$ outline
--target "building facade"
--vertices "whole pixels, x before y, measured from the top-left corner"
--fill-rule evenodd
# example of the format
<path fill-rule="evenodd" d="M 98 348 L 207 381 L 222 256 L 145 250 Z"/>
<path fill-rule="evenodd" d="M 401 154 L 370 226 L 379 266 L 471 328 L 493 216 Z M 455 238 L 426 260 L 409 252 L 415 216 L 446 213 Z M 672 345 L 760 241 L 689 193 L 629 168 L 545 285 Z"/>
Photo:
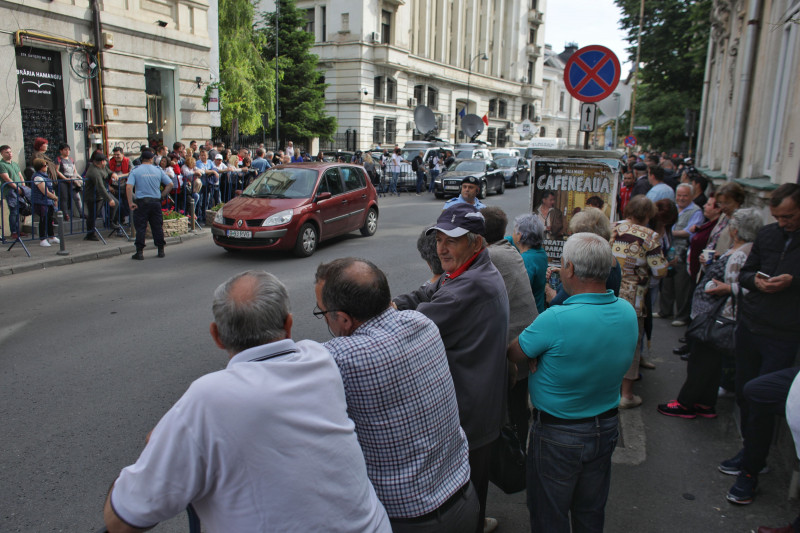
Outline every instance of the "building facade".
<path fill-rule="evenodd" d="M 486 117 L 489 123 L 479 139 L 503 147 L 518 138 L 514 127 L 525 118 L 534 119 L 541 104 L 544 23 L 544 0 L 297 0 L 297 7 L 306 10 L 308 23 L 306 29 L 316 35 L 312 53 L 317 54 L 327 84 L 326 107 L 328 113 L 338 118 L 339 133 L 357 131 L 359 148 L 399 144 L 419 136 L 414 127 L 413 111 L 417 105 L 426 105 L 434 112 L 439 130 L 437 137 L 450 142 L 463 142 L 459 114 L 462 110 Z M 274 2 L 265 1 L 257 8 L 262 11 L 275 10 Z"/>
<path fill-rule="evenodd" d="M 116 146 L 122 146 L 127 154 L 138 154 L 143 143 L 163 143 L 208 138 L 213 117 L 206 111 L 202 98 L 209 83 L 218 79 L 217 27 L 217 0 L 60 0 L 28 2 L 5 0 L 0 3 L 0 22 L 5 39 L 0 39 L 0 69 L 8 74 L 5 79 L 7 97 L 0 123 L 0 142 L 13 146 L 18 161 L 24 161 L 36 137 L 46 137 L 50 144 L 50 153 L 55 157 L 59 143 L 68 143 L 81 171 L 90 150 L 100 146 L 106 153 Z"/>
<path fill-rule="evenodd" d="M 540 137 L 547 137 L 566 138 L 569 147 L 582 146 L 582 139 L 579 132 L 580 112 L 580 102 L 567 91 L 564 79 L 564 70 L 567 60 L 578 48 L 577 44 L 571 43 L 561 53 L 557 53 L 553 50 L 551 45 L 546 44 L 544 52 L 543 79 L 543 95 L 541 111 Z"/>
<path fill-rule="evenodd" d="M 800 59 L 800 0 L 714 0 L 712 11 L 712 28 L 709 41 L 697 145 L 697 166 L 705 173 L 716 180 L 735 180 L 744 185 L 751 194 L 750 203 L 760 206 L 771 189 L 782 183 L 797 182 L 800 178 Z"/>

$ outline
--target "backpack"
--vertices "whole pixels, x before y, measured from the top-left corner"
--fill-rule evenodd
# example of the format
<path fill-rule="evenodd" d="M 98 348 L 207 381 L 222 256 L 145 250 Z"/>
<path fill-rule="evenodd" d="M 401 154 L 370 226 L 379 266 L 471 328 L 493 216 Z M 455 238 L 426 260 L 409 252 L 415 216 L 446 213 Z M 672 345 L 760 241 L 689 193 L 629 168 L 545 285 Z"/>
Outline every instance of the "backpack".
<path fill-rule="evenodd" d="M 17 202 L 19 214 L 20 217 L 27 217 L 32 215 L 32 207 L 30 201 L 21 190 L 17 196 Z"/>
<path fill-rule="evenodd" d="M 412 161 L 411 165 L 412 169 L 412 170 L 416 172 L 418 170 L 419 164 L 418 166 L 419 157 L 415 157 Z"/>

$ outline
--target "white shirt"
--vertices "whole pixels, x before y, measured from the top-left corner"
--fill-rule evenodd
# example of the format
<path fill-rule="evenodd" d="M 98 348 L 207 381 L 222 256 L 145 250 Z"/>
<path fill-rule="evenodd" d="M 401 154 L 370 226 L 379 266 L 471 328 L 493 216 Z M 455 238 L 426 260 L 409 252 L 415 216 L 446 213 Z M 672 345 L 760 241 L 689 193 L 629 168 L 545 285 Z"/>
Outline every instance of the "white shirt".
<path fill-rule="evenodd" d="M 393 154 L 391 157 L 392 161 L 392 172 L 400 172 L 400 166 L 402 163 L 402 158 L 401 156 L 397 154 Z"/>
<path fill-rule="evenodd" d="M 243 351 L 231 359 L 226 369 L 200 377 L 158 423 L 138 461 L 122 470 L 110 498 L 116 514 L 130 525 L 148 527 L 180 513 L 191 501 L 200 518 L 205 532 L 286 531 L 391 532 L 388 517 L 368 479 L 365 462 L 354 431 L 354 423 L 347 417 L 344 390 L 337 365 L 324 347 L 313 341 L 294 342 L 288 339 Z M 274 358 L 255 362 L 255 359 L 277 354 Z"/>

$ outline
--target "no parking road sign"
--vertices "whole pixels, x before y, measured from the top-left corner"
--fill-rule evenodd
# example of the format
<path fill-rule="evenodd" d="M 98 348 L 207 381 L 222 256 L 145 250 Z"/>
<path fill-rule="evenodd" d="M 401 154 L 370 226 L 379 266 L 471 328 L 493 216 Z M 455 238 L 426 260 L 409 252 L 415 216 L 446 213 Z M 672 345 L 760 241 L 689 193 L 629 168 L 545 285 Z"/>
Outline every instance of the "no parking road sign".
<path fill-rule="evenodd" d="M 625 139 L 624 143 L 626 147 L 632 147 L 636 145 L 637 144 L 637 140 L 634 135 L 630 135 L 625 138 Z"/>
<path fill-rule="evenodd" d="M 567 89 L 573 97 L 583 102 L 590 103 L 597 102 L 611 95 L 618 84 L 621 73 L 621 69 L 619 61 L 615 54 L 607 48 L 599 45 L 591 45 L 578 50 L 568 59 L 564 72 L 564 79 Z"/>

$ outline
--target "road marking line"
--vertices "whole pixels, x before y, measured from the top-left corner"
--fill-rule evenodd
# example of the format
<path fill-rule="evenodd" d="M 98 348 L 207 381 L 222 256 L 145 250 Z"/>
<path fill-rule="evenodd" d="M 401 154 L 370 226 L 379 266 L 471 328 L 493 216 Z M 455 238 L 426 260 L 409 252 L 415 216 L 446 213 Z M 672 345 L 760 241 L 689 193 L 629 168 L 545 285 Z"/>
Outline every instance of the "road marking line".
<path fill-rule="evenodd" d="M 623 445 L 618 445 L 615 450 L 612 456 L 612 463 L 620 464 L 635 465 L 643 463 L 646 458 L 646 442 L 645 429 L 641 412 L 641 408 L 627 410 L 621 410 L 619 414 L 619 428 L 621 435 L 620 441 Z"/>

